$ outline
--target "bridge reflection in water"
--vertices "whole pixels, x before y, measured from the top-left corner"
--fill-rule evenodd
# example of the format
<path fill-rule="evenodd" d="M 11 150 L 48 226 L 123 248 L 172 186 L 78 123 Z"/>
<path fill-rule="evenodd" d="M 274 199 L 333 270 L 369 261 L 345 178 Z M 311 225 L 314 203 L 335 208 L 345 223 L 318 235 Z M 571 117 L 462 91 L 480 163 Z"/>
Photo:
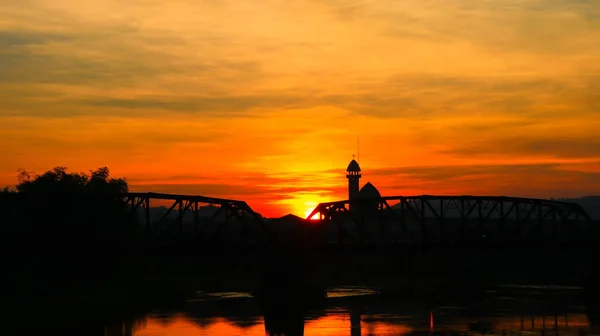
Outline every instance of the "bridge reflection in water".
<path fill-rule="evenodd" d="M 423 302 L 405 302 L 376 295 L 357 295 L 354 289 L 344 295 L 329 299 L 324 306 L 312 309 L 294 318 L 284 321 L 278 321 L 278 330 L 269 329 L 269 316 L 264 316 L 253 298 L 214 299 L 209 302 L 202 302 L 176 312 L 159 312 L 149 315 L 134 327 L 128 330 L 109 332 L 107 336 L 135 335 L 139 336 L 162 335 L 166 336 L 207 335 L 285 335 L 289 336 L 308 335 L 354 336 L 359 335 L 385 336 L 390 335 L 596 335 L 591 329 L 585 307 L 579 298 L 578 289 L 507 288 L 494 292 L 489 292 L 483 297 L 469 303 L 428 304 Z M 295 306 L 290 302 L 284 309 Z"/>

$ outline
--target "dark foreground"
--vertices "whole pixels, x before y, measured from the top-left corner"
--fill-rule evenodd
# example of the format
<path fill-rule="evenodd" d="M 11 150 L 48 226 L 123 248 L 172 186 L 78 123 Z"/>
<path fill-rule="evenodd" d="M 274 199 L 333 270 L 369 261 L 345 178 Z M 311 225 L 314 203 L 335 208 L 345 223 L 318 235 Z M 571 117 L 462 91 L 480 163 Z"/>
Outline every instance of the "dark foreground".
<path fill-rule="evenodd" d="M 580 248 L 521 248 L 500 248 L 408 249 L 392 250 L 370 249 L 305 251 L 298 253 L 288 250 L 156 250 L 122 254 L 117 265 L 93 264 L 78 268 L 76 258 L 69 261 L 44 259 L 43 266 L 31 258 L 28 263 L 13 263 L 12 283 L 3 294 L 6 309 L 4 329 L 7 335 L 36 335 L 43 333 L 70 335 L 198 335 L 264 335 L 266 331 L 291 335 L 393 335 L 411 333 L 464 333 L 470 330 L 509 332 L 550 330 L 565 335 L 587 331 L 596 320 L 598 299 L 594 279 L 589 280 L 586 264 L 590 265 L 587 251 Z M 345 297 L 333 288 L 359 286 L 379 294 L 354 289 Z"/>
<path fill-rule="evenodd" d="M 48 310 L 27 312 L 3 326 L 4 335 L 38 335 L 42 334 L 116 336 L 134 335 L 138 336 L 233 335 L 325 335 L 338 336 L 371 335 L 375 336 L 398 335 L 597 335 L 600 330 L 595 326 L 598 322 L 593 310 L 581 297 L 581 287 L 496 286 L 475 296 L 449 298 L 408 298 L 392 297 L 380 294 L 374 289 L 366 287 L 349 287 L 333 288 L 327 292 L 327 298 L 308 300 L 297 296 L 293 299 L 266 300 L 243 292 L 224 292 L 218 293 L 198 292 L 177 304 L 146 306 L 144 311 L 125 313 L 115 306 L 112 314 L 103 313 L 88 306 L 67 307 L 56 301 Z"/>
<path fill-rule="evenodd" d="M 362 287 L 339 288 L 329 291 L 327 300 L 305 310 L 294 308 L 300 302 L 288 302 L 287 306 L 277 311 L 270 310 L 255 299 L 239 297 L 241 293 L 222 293 L 190 303 L 176 311 L 155 313 L 145 316 L 131 331 L 136 335 L 167 335 L 186 334 L 235 335 L 333 335 L 426 335 L 437 334 L 454 335 L 477 334 L 497 335 L 518 334 L 541 335 L 545 334 L 562 335 L 589 335 L 596 332 L 591 325 L 577 288 L 547 288 L 500 286 L 467 300 L 404 300 L 374 293 L 371 289 Z"/>

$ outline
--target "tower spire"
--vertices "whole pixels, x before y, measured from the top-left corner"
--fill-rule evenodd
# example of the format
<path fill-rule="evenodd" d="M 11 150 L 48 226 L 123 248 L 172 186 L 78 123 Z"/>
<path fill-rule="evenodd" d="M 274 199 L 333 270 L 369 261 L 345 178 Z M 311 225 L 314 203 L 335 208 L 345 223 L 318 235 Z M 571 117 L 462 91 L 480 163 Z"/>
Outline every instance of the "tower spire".
<path fill-rule="evenodd" d="M 351 200 L 355 198 L 358 194 L 359 190 L 359 181 L 361 177 L 361 170 L 358 162 L 354 158 L 353 154 L 353 159 L 350 163 L 347 168 L 347 172 L 346 176 L 348 180 L 348 199 Z"/>

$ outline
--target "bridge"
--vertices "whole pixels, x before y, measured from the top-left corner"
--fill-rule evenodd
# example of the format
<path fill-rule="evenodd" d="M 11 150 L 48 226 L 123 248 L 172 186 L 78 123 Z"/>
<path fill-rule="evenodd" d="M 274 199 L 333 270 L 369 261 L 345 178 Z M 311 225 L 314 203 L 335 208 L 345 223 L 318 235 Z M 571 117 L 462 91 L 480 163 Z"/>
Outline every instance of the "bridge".
<path fill-rule="evenodd" d="M 36 199 L 36 195 L 0 194 L 0 219 L 5 228 L 21 228 L 20 218 L 24 217 L 39 232 L 17 231 L 26 243 L 35 238 L 54 248 L 51 237 L 61 237 L 52 230 L 59 223 L 50 223 L 44 217 L 44 210 L 52 215 L 69 216 L 64 212 L 77 211 L 77 207 L 92 201 L 96 225 L 101 225 L 115 213 L 119 218 L 118 225 L 136 225 L 139 240 L 125 242 L 128 249 L 145 258 L 155 257 L 169 267 L 188 259 L 207 269 L 228 265 L 245 268 L 253 267 L 268 280 L 281 281 L 282 274 L 329 274 L 334 280 L 343 275 L 344 282 L 353 279 L 361 283 L 369 281 L 367 270 L 376 268 L 384 272 L 411 272 L 415 274 L 490 274 L 511 275 L 510 270 L 519 269 L 530 277 L 563 274 L 566 281 L 581 282 L 568 277 L 578 275 L 592 255 L 589 248 L 599 241 L 598 226 L 578 204 L 548 200 L 511 197 L 476 196 L 391 196 L 375 198 L 359 198 L 319 204 L 307 219 L 291 216 L 268 219 L 258 214 L 244 201 L 202 196 L 136 192 L 112 196 L 107 203 L 105 197 L 83 197 L 74 204 L 75 197 L 68 197 L 55 205 L 70 204 L 55 213 L 41 202 L 48 197 Z M 114 207 L 115 199 L 127 209 L 132 218 L 124 217 L 120 207 L 106 215 L 100 213 L 106 203 Z M 80 232 L 75 231 L 65 238 L 92 243 L 98 238 L 96 231 L 82 231 L 90 235 L 90 240 L 79 239 Z M 69 221 L 68 228 L 84 226 L 88 216 L 81 216 L 81 211 Z M 4 240 L 9 244 L 14 241 L 8 229 Z M 222 279 L 230 279 L 230 273 L 224 273 Z M 313 267 L 302 273 L 304 266 Z"/>
<path fill-rule="evenodd" d="M 288 229 L 299 239 L 304 236 L 306 242 L 318 244 L 435 244 L 472 242 L 491 243 L 566 243 L 579 244 L 589 242 L 597 237 L 598 231 L 592 220 L 580 205 L 568 202 L 540 199 L 494 196 L 444 196 L 422 195 L 418 196 L 390 196 L 373 199 L 345 200 L 319 204 L 306 219 L 297 221 L 297 227 Z M 152 193 L 130 193 L 124 196 L 132 212 L 145 226 L 148 237 L 175 237 L 208 242 L 225 241 L 252 244 L 275 238 L 272 233 L 281 225 L 287 225 L 285 219 L 267 219 L 255 212 L 243 201 L 209 197 Z M 163 204 L 165 211 L 154 215 L 150 211 L 157 204 Z"/>
<path fill-rule="evenodd" d="M 230 236 L 240 242 L 257 242 L 265 239 L 268 232 L 264 218 L 252 210 L 246 202 L 242 201 L 194 195 L 179 195 L 156 193 L 129 193 L 123 196 L 129 206 L 132 213 L 144 225 L 147 237 L 159 238 L 175 234 L 180 236 L 186 234 L 193 239 L 204 238 L 209 241 L 219 237 L 223 233 Z M 150 209 L 158 204 L 165 204 L 165 200 L 167 205 L 166 211 L 153 218 Z"/>
<path fill-rule="evenodd" d="M 249 245 L 266 243 L 287 236 L 288 242 L 297 243 L 329 245 L 342 244 L 381 244 L 386 245 L 409 244 L 464 244 L 468 243 L 503 244 L 563 243 L 580 244 L 597 240 L 600 235 L 598 222 L 593 221 L 579 204 L 552 200 L 511 197 L 481 196 L 391 196 L 372 198 L 359 198 L 319 204 L 306 219 L 290 216 L 268 219 L 257 213 L 244 201 L 194 195 L 133 192 L 116 196 L 124 201 L 147 241 L 163 242 L 226 243 Z M 35 211 L 36 207 L 18 194 L 0 195 L 0 211 L 4 219 L 17 218 L 22 211 Z M 28 204 L 25 208 L 15 207 L 14 201 Z"/>

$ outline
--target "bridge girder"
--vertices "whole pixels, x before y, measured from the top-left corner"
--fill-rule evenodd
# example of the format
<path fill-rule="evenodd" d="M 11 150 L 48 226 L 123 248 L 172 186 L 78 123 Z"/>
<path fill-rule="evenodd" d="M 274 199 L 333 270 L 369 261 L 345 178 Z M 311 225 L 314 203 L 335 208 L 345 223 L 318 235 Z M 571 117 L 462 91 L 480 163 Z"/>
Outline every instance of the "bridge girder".
<path fill-rule="evenodd" d="M 368 200 L 345 200 L 319 204 L 306 219 L 311 219 L 318 216 L 319 226 L 335 226 L 338 232 L 338 242 L 346 241 L 356 243 L 375 240 L 379 243 L 449 243 L 469 239 L 499 243 L 538 242 L 554 243 L 561 242 L 587 242 L 596 237 L 598 232 L 591 219 L 579 204 L 567 202 L 539 199 L 497 196 L 444 196 L 422 195 L 420 196 L 391 196 Z"/>
<path fill-rule="evenodd" d="M 247 203 L 243 201 L 201 196 L 180 195 L 157 193 L 127 193 L 124 197 L 131 210 L 132 215 L 137 217 L 144 224 L 147 237 L 162 240 L 167 240 L 174 235 L 184 236 L 189 239 L 200 240 L 208 243 L 216 242 L 235 225 L 231 222 L 237 222 L 238 233 L 229 237 L 236 237 L 245 242 L 251 241 L 258 242 L 263 241 L 266 237 L 267 233 L 265 221 L 260 215 L 253 211 Z M 150 209 L 156 207 L 156 203 L 166 204 L 167 210 L 157 218 L 152 218 Z M 207 207 L 214 207 L 210 216 L 201 216 L 202 212 Z"/>

